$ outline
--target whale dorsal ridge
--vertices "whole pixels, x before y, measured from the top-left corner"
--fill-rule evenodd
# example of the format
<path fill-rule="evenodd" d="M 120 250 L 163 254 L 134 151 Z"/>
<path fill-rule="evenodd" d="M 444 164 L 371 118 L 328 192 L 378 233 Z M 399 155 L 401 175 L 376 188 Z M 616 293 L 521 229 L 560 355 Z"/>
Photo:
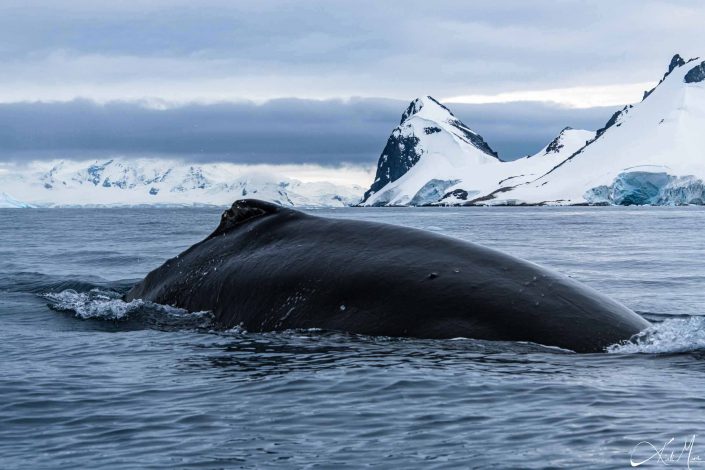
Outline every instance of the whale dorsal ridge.
<path fill-rule="evenodd" d="M 276 213 L 280 211 L 281 207 L 275 204 L 255 199 L 244 199 L 235 201 L 230 208 L 223 212 L 219 226 L 208 238 L 223 234 L 249 220 L 263 216 Z"/>

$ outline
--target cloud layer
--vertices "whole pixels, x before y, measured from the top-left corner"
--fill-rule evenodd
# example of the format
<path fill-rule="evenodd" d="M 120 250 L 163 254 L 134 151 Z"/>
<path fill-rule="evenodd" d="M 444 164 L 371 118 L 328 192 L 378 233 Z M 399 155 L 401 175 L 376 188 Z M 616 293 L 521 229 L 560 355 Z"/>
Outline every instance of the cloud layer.
<path fill-rule="evenodd" d="M 0 104 L 0 160 L 10 161 L 57 158 L 95 158 L 112 155 L 133 156 L 175 156 L 194 161 L 223 161 L 252 164 L 314 163 L 327 165 L 354 164 L 373 165 L 408 102 L 381 99 L 315 100 L 282 99 L 270 101 L 260 105 L 249 102 L 202 105 L 196 104 L 160 109 L 133 102 L 116 102 L 101 104 L 85 100 L 51 103 L 22 103 Z M 543 103 L 508 103 L 479 105 L 457 104 L 450 105 L 455 114 L 484 137 L 506 159 L 535 153 L 565 126 L 596 129 L 607 120 L 614 108 L 571 109 Z"/>
<path fill-rule="evenodd" d="M 405 99 L 428 93 L 438 97 L 480 96 L 483 103 L 502 93 L 530 93 L 591 87 L 590 95 L 613 94 L 620 85 L 624 102 L 637 100 L 640 83 L 657 81 L 675 51 L 690 57 L 705 52 L 705 7 L 699 2 L 680 0 L 569 0 L 437 1 L 315 0 L 299 1 L 273 0 L 254 2 L 220 0 L 127 2 L 68 0 L 5 0 L 0 7 L 0 101 L 49 100 L 81 97 L 104 101 L 130 99 L 159 98 L 171 101 L 255 99 L 264 100 L 279 97 L 320 98 L 361 96 Z M 550 94 L 547 99 L 560 102 L 561 92 Z"/>
<path fill-rule="evenodd" d="M 705 5 L 688 0 L 549 0 L 405 1 L 349 0 L 272 0 L 251 2 L 226 0 L 125 2 L 85 0 L 4 0 L 0 5 L 0 160 L 17 161 L 38 158 L 89 158 L 112 155 L 164 155 L 202 161 L 224 160 L 239 163 L 373 164 L 408 100 L 426 94 L 461 103 L 449 105 L 468 125 L 482 134 L 505 159 L 536 152 L 565 125 L 594 129 L 604 124 L 616 105 L 640 100 L 642 91 L 658 81 L 675 51 L 689 57 L 705 52 Z"/>

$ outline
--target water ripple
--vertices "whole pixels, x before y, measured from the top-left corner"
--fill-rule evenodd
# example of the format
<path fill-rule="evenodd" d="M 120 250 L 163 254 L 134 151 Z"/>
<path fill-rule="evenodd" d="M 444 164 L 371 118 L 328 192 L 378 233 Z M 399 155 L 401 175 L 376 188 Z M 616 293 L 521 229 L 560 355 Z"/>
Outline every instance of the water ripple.
<path fill-rule="evenodd" d="M 698 317 L 705 302 L 701 209 L 564 208 L 388 209 L 317 211 L 333 217 L 353 217 L 427 228 L 492 246 L 564 272 L 622 301 L 654 322 L 651 329 L 605 354 L 581 355 L 533 344 L 458 340 L 449 341 L 369 337 L 314 330 L 267 333 L 213 330 L 210 313 L 192 314 L 155 304 L 123 302 L 120 296 L 148 271 L 207 234 L 219 217 L 218 210 L 74 210 L 0 211 L 0 356 L 0 468 L 252 468 L 291 467 L 488 468 L 628 468 L 630 450 L 643 439 L 662 445 L 670 439 L 702 434 L 702 418 L 705 414 L 705 318 Z M 696 451 L 705 458 L 705 443 L 695 440 Z"/>

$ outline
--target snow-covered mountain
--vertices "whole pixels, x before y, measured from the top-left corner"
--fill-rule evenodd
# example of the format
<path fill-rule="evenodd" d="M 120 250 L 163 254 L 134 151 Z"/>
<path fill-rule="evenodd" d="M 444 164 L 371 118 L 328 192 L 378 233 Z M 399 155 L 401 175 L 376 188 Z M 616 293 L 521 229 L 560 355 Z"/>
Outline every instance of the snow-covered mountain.
<path fill-rule="evenodd" d="M 481 136 L 473 131 L 454 116 L 450 110 L 431 97 L 427 96 L 412 101 L 402 116 L 400 123 L 392 132 L 380 157 L 374 182 L 365 194 L 362 204 L 371 206 L 382 205 L 419 205 L 438 200 L 448 188 L 460 182 L 457 176 L 461 173 L 467 173 L 470 178 L 474 169 L 488 166 L 493 167 L 500 161 L 497 155 L 487 144 Z"/>
<path fill-rule="evenodd" d="M 361 204 L 371 206 L 390 205 L 462 204 L 479 200 L 494 192 L 537 178 L 568 157 L 595 136 L 594 132 L 564 128 L 555 139 L 535 155 L 508 162 L 502 161 L 479 134 L 473 131 L 455 117 L 449 109 L 428 95 L 412 101 L 402 116 L 400 125 L 393 130 L 380 157 L 375 180 L 367 192 Z"/>
<path fill-rule="evenodd" d="M 243 172 L 241 168 L 228 164 L 207 164 L 191 165 L 173 161 L 154 159 L 142 159 L 132 160 L 113 159 L 105 161 L 79 162 L 69 161 L 35 162 L 23 167 L 17 166 L 0 174 L 0 207 L 116 206 L 151 205 L 227 205 L 240 198 L 257 198 L 289 206 L 317 207 L 328 206 L 345 206 L 357 203 L 362 196 L 363 188 L 356 186 L 342 186 L 323 181 L 306 183 L 270 173 Z"/>
<path fill-rule="evenodd" d="M 487 202 L 496 204 L 517 203 L 542 204 L 645 204 L 664 205 L 703 204 L 705 200 L 705 97 L 705 61 L 693 59 L 687 61 L 676 55 L 671 61 L 665 75 L 655 88 L 645 93 L 641 103 L 627 106 L 613 115 L 594 140 L 561 163 L 552 168 L 539 178 L 492 195 Z"/>
<path fill-rule="evenodd" d="M 429 97 L 414 100 L 403 116 L 401 124 L 393 132 L 380 158 L 375 181 L 365 195 L 363 205 L 506 204 L 647 204 L 660 205 L 705 204 L 705 62 L 697 59 L 685 60 L 676 54 L 658 85 L 645 93 L 641 103 L 626 106 L 610 118 L 604 127 L 595 133 L 567 128 L 553 141 L 535 155 L 508 162 L 501 161 L 480 136 L 458 121 L 446 107 Z"/>
<path fill-rule="evenodd" d="M 562 162 L 596 136 L 596 132 L 587 130 L 575 129 L 566 127 L 548 144 L 536 154 L 511 161 L 504 162 L 498 167 L 499 181 L 496 174 L 487 174 L 488 178 L 495 177 L 494 185 L 486 185 L 483 190 L 470 190 L 462 188 L 467 184 L 463 182 L 452 188 L 436 204 L 448 205 L 477 204 L 482 204 L 494 198 L 494 194 L 501 193 L 517 185 L 531 181 L 539 177 Z"/>
<path fill-rule="evenodd" d="M 379 160 L 374 181 L 365 193 L 359 186 L 342 186 L 323 181 L 307 183 L 269 173 L 251 173 L 229 164 L 191 165 L 172 161 L 152 159 L 81 162 L 63 161 L 37 162 L 0 171 L 0 207 L 128 205 L 227 205 L 237 198 L 253 197 L 291 206 L 341 206 L 357 204 L 368 206 L 402 205 L 543 204 L 653 204 L 660 205 L 705 204 L 705 62 L 698 59 L 685 60 L 676 54 L 658 85 L 645 93 L 641 103 L 626 106 L 610 118 L 604 127 L 596 132 L 566 128 L 537 154 L 512 161 L 502 161 L 483 138 L 455 117 L 448 108 L 428 95 L 412 101 L 388 139 Z"/>

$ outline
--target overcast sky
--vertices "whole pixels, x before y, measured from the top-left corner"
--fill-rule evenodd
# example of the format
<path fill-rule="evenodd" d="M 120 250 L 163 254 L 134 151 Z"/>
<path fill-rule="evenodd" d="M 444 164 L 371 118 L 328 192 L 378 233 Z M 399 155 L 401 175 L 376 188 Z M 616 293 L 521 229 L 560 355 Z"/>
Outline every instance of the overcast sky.
<path fill-rule="evenodd" d="M 564 126 L 599 128 L 618 105 L 635 101 L 662 76 L 673 53 L 679 52 L 688 59 L 705 52 L 705 4 L 699 1 L 609 0 L 501 1 L 305 1 L 164 1 L 134 2 L 65 0 L 39 1 L 3 0 L 0 4 L 0 159 L 81 158 L 104 154 L 169 155 L 198 160 L 226 160 L 242 163 L 374 163 L 409 99 L 426 93 L 444 101 L 465 123 L 482 134 L 505 159 L 537 151 Z"/>

